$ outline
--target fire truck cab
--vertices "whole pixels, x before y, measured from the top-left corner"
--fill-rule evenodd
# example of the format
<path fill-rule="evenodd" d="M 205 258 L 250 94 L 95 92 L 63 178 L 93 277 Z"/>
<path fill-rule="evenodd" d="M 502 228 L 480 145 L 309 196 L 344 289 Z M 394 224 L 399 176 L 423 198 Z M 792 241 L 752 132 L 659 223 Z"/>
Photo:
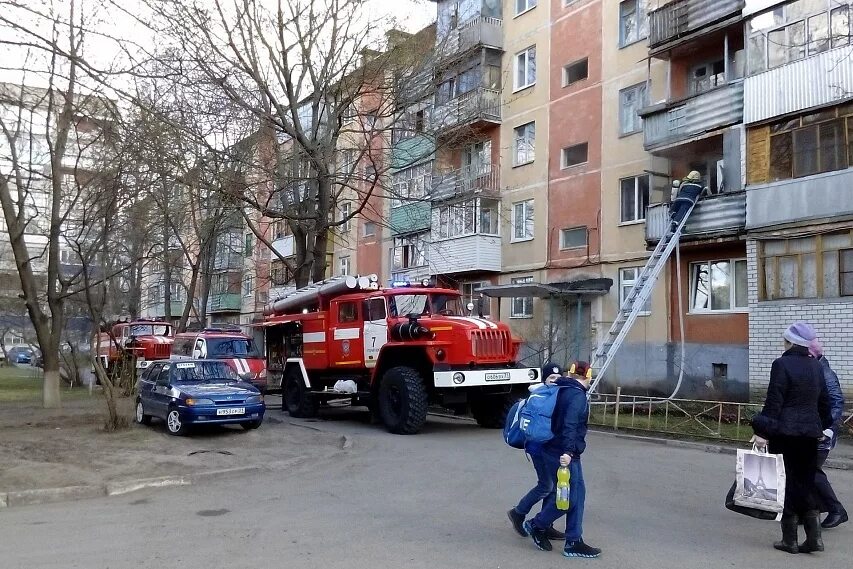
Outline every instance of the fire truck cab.
<path fill-rule="evenodd" d="M 507 325 L 466 314 L 459 291 L 425 286 L 396 286 L 380 289 L 374 277 L 338 277 L 297 291 L 268 305 L 265 323 L 269 387 L 282 386 L 284 407 L 294 416 L 313 416 L 320 406 L 334 400 L 348 400 L 354 405 L 367 405 L 392 433 L 410 434 L 420 431 L 426 419 L 428 405 L 436 404 L 460 413 L 470 411 L 482 427 L 502 428 L 509 407 L 527 392 L 528 385 L 539 382 L 539 370 L 515 364 L 521 341 L 513 339 Z"/>
<path fill-rule="evenodd" d="M 100 332 L 98 342 L 98 356 L 102 361 L 106 370 L 110 373 L 122 358 L 131 357 L 136 358 L 136 369 L 146 369 L 154 360 L 169 359 L 173 337 L 173 326 L 166 322 L 154 320 L 137 320 L 129 322 L 120 322 L 113 325 L 108 332 Z"/>

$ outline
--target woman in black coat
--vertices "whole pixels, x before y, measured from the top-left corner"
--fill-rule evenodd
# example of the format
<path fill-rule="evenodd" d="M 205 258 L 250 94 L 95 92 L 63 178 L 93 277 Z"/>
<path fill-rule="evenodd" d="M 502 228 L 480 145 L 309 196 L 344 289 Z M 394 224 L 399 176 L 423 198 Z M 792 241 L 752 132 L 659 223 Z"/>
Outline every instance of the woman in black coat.
<path fill-rule="evenodd" d="M 782 540 L 773 545 L 777 549 L 791 553 L 819 551 L 824 550 L 816 497 L 815 477 L 817 472 L 818 444 L 823 437 L 823 430 L 832 425 L 829 399 L 820 364 L 809 353 L 809 347 L 816 337 L 814 329 L 808 324 L 798 322 L 790 326 L 783 335 L 785 339 L 785 353 L 773 362 L 764 409 L 753 421 L 757 444 L 762 445 L 769 441 L 769 453 L 783 455 L 786 475 L 784 511 L 781 520 Z M 807 541 L 798 545 L 797 536 L 799 520 L 804 524 Z"/>

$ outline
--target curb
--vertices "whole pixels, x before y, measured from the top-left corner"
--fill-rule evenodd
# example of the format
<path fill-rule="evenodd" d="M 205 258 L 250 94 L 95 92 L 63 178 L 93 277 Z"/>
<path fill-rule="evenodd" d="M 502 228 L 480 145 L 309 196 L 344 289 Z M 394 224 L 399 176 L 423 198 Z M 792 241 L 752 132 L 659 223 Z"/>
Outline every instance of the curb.
<path fill-rule="evenodd" d="M 667 439 L 627 434 L 605 430 L 589 429 L 593 432 L 617 438 L 630 440 L 652 444 L 703 451 L 703 452 L 715 454 L 736 455 L 737 447 L 722 445 L 672 439 Z M 838 470 L 853 470 L 853 460 L 843 459 L 828 459 L 825 463 L 826 468 Z"/>
<path fill-rule="evenodd" d="M 32 505 L 54 502 L 101 497 L 105 495 L 105 489 L 103 485 L 87 485 L 83 486 L 75 486 L 7 492 L 6 497 L 6 502 L 8 507 Z"/>

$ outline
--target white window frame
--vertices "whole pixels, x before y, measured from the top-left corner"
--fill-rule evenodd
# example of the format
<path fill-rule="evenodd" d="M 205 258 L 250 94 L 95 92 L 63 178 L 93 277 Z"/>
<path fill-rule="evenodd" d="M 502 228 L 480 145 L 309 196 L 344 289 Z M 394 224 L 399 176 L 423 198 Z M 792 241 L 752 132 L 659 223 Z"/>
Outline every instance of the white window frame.
<path fill-rule="evenodd" d="M 538 0 L 515 0 L 515 16 L 517 17 L 522 15 L 528 12 L 533 9 L 537 6 Z M 522 4 L 524 7 L 522 8 Z"/>
<path fill-rule="evenodd" d="M 585 80 L 589 78 L 589 57 L 584 57 L 584 58 L 571 62 L 563 66 L 562 81 L 562 87 L 565 88 Z M 581 64 L 585 64 L 586 68 L 586 75 L 583 77 L 578 79 L 570 80 L 569 75 L 569 70 L 574 67 Z"/>
<path fill-rule="evenodd" d="M 639 83 L 619 91 L 619 136 L 629 136 L 643 131 L 643 120 L 638 113 L 645 105 L 647 95 L 645 83 Z M 635 94 L 635 100 L 636 108 L 632 116 L 634 122 L 633 129 L 628 129 L 626 122 L 626 99 L 629 94 Z"/>
<path fill-rule="evenodd" d="M 254 284 L 254 275 L 248 274 L 243 276 L 242 283 L 242 295 L 245 297 L 250 297 L 253 293 L 255 287 Z"/>
<path fill-rule="evenodd" d="M 368 220 L 364 220 L 362 227 L 362 237 L 371 237 L 376 235 L 376 222 Z M 368 232 L 368 227 L 372 227 L 372 231 Z"/>
<path fill-rule="evenodd" d="M 560 230 L 559 237 L 559 242 L 560 250 L 584 249 L 588 247 L 588 226 L 574 226 L 576 227 L 563 228 Z M 581 231 L 582 229 L 584 236 L 584 243 L 580 245 L 573 245 L 569 246 L 565 244 L 564 235 L 567 232 Z"/>
<path fill-rule="evenodd" d="M 623 305 L 626 295 L 639 277 L 643 268 L 642 266 L 637 266 L 635 267 L 623 267 L 619 269 L 619 309 Z M 642 310 L 637 314 L 640 316 L 649 316 L 652 311 L 652 296 L 650 296 Z M 633 275 L 630 279 L 625 276 L 628 271 L 633 271 Z"/>
<path fill-rule="evenodd" d="M 561 169 L 565 169 L 577 167 L 588 164 L 589 160 L 589 142 L 581 142 L 579 143 L 570 145 L 561 149 L 560 157 L 561 165 Z M 568 164 L 566 160 L 566 151 L 567 151 L 573 148 L 582 146 L 585 145 L 587 150 L 586 157 L 584 161 L 571 164 Z"/>
<path fill-rule="evenodd" d="M 339 226 L 341 232 L 346 233 L 350 232 L 352 218 L 350 217 L 352 213 L 352 204 L 347 201 L 340 203 L 340 216 L 339 221 L 347 220 Z"/>
<path fill-rule="evenodd" d="M 349 255 L 339 257 L 339 263 L 338 272 L 339 276 L 348 276 L 351 272 L 351 259 Z"/>
<path fill-rule="evenodd" d="M 475 310 L 474 315 L 477 316 L 476 307 L 476 301 L 480 299 L 483 317 L 489 317 L 491 314 L 491 299 L 488 297 L 479 293 L 479 289 L 485 286 L 490 286 L 489 281 L 476 281 L 461 283 L 460 290 L 462 295 L 463 307 L 467 313 L 467 304 L 470 302 L 475 304 Z"/>
<path fill-rule="evenodd" d="M 520 52 L 516 53 L 514 60 L 514 71 L 513 76 L 514 92 L 529 88 L 536 84 L 536 46 L 534 45 L 525 49 Z M 524 77 L 524 83 L 519 85 L 519 73 L 522 69 L 523 65 Z M 533 77 L 531 81 L 530 75 L 531 71 L 530 67 L 531 53 L 534 64 L 532 69 Z"/>
<path fill-rule="evenodd" d="M 510 319 L 529 319 L 534 317 L 534 297 L 512 297 L 510 304 Z M 533 282 L 533 276 L 529 276 L 525 277 L 511 278 L 511 284 L 528 284 Z M 521 310 L 516 310 L 516 302 L 520 302 Z"/>
<path fill-rule="evenodd" d="M 513 128 L 513 166 L 522 166 L 535 162 L 536 130 L 536 125 L 535 120 Z M 523 158 L 522 155 L 522 145 L 526 146 L 523 151 Z"/>
<path fill-rule="evenodd" d="M 650 186 L 651 182 L 649 174 L 644 174 L 619 179 L 619 186 L 620 216 L 620 221 L 619 225 L 632 225 L 645 222 L 646 218 L 646 209 L 648 205 L 651 190 Z M 623 207 L 624 203 L 623 198 L 623 182 L 633 180 L 633 186 L 635 210 L 631 219 L 626 219 Z M 645 198 L 646 207 L 640 207 L 642 200 L 640 200 L 641 195 L 640 182 L 641 178 L 646 178 L 647 182 L 647 192 Z"/>
<path fill-rule="evenodd" d="M 622 48 L 632 45 L 641 41 L 648 37 L 648 20 L 646 12 L 646 0 L 624 0 L 619 2 L 618 9 L 619 9 L 618 18 L 619 27 L 618 34 L 619 47 Z M 633 11 L 636 15 L 637 25 L 637 37 L 630 39 L 626 37 L 625 28 L 623 24 L 627 10 L 623 9 L 629 5 L 633 5 Z"/>
<path fill-rule="evenodd" d="M 747 270 L 747 262 L 746 258 L 724 258 L 693 262 L 689 264 L 689 303 L 688 314 L 714 314 L 737 313 L 745 313 L 749 311 L 748 300 L 748 291 L 742 291 L 746 293 L 744 297 L 748 303 L 744 306 L 736 306 L 737 293 L 736 264 L 741 263 L 744 268 L 743 270 Z M 708 267 L 709 272 L 712 264 L 728 262 L 731 268 L 729 289 L 729 304 L 730 308 L 716 309 L 712 307 L 706 308 L 695 308 L 697 289 L 697 281 L 695 277 L 695 267 L 704 265 Z M 707 302 L 710 306 L 712 298 L 709 293 Z M 747 289 L 749 288 L 748 279 L 747 280 Z"/>
<path fill-rule="evenodd" d="M 511 243 L 531 241 L 535 238 L 535 207 L 533 198 L 521 201 L 512 203 L 511 236 Z M 524 236 L 518 237 L 516 231 L 519 221 L 517 212 L 520 205 L 522 219 L 524 226 Z"/>

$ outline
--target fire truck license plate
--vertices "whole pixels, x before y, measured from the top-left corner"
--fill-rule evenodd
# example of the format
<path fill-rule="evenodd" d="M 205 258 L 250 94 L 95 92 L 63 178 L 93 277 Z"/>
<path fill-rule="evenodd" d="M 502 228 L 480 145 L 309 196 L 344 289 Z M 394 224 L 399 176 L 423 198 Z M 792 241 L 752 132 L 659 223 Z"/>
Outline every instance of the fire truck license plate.
<path fill-rule="evenodd" d="M 217 409 L 217 415 L 221 416 L 228 415 L 238 415 L 245 414 L 245 408 L 226 408 L 222 409 Z"/>
<path fill-rule="evenodd" d="M 506 381 L 510 379 L 510 372 L 499 372 L 495 373 L 485 373 L 485 381 Z"/>

